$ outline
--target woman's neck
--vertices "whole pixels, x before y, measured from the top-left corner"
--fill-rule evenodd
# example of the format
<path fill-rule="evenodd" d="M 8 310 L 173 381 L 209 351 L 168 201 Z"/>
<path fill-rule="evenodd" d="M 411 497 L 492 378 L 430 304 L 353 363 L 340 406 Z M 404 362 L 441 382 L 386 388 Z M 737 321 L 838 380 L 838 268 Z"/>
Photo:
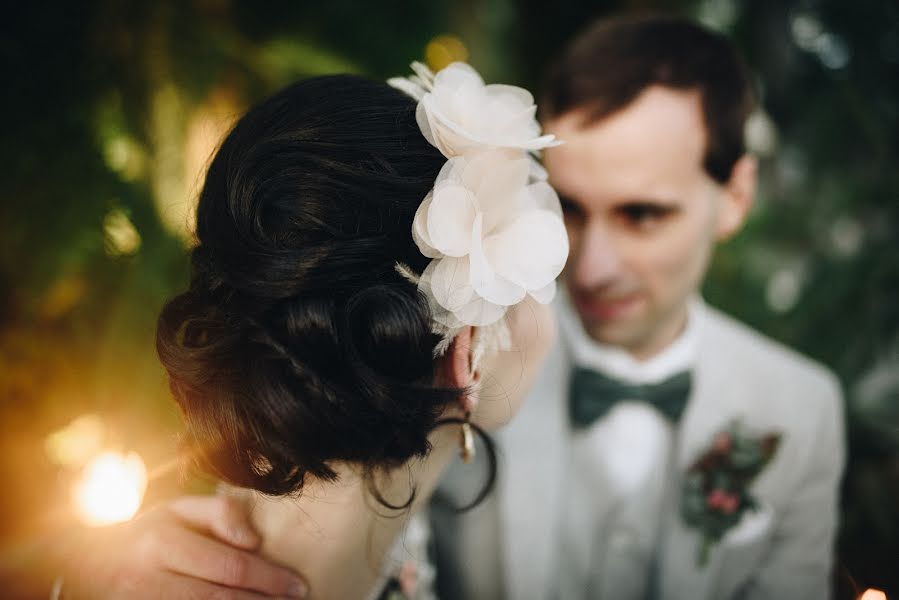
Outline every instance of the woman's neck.
<path fill-rule="evenodd" d="M 385 558 L 410 517 L 427 502 L 448 463 L 458 448 L 458 424 L 436 428 L 429 438 L 433 448 L 426 458 L 413 461 L 385 476 L 376 476 L 375 483 L 384 500 L 394 505 L 403 505 L 414 488 L 415 499 L 410 509 L 401 511 L 389 509 L 372 496 L 366 481 L 354 466 L 343 464 L 334 466 L 340 478 L 334 483 L 312 481 L 306 484 L 299 498 L 288 497 L 270 498 L 254 492 L 252 514 L 254 523 L 263 538 L 263 552 L 269 557 L 294 569 L 306 579 L 310 587 L 310 597 L 316 600 L 356 598 L 365 598 L 379 581 Z"/>

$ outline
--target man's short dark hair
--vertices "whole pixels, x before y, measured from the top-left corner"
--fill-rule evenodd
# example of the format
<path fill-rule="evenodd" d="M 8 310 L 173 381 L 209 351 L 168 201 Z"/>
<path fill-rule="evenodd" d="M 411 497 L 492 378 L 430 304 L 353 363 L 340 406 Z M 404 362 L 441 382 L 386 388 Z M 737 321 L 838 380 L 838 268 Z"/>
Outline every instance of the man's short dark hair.
<path fill-rule="evenodd" d="M 708 140 L 703 167 L 714 179 L 722 183 L 728 180 L 735 163 L 745 152 L 743 130 L 745 122 L 754 107 L 755 99 L 748 69 L 733 45 L 723 36 L 682 17 L 657 15 L 615 17 L 598 21 L 574 40 L 548 73 L 543 90 L 541 109 L 543 120 L 556 117 L 576 109 L 585 111 L 585 125 L 594 123 L 625 107 L 649 86 L 659 85 L 682 90 L 700 90 Z"/>

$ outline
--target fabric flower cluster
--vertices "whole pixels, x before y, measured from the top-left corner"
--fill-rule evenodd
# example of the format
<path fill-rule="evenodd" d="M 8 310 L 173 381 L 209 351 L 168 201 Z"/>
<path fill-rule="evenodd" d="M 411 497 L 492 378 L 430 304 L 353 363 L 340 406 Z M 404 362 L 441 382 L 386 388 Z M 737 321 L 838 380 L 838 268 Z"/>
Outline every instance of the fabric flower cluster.
<path fill-rule="evenodd" d="M 701 566 L 707 564 L 712 546 L 722 539 L 727 532 L 737 526 L 746 512 L 757 510 L 759 502 L 750 491 L 750 485 L 773 458 L 780 444 L 781 434 L 772 432 L 761 436 L 754 436 L 745 432 L 739 422 L 732 422 L 728 428 L 715 436 L 710 447 L 698 458 L 688 470 L 684 479 L 681 515 L 688 526 L 698 529 L 701 535 L 697 564 Z"/>
<path fill-rule="evenodd" d="M 487 85 L 471 66 L 456 62 L 435 74 L 419 63 L 413 63 L 414 77 L 390 79 L 388 83 L 418 99 L 416 119 L 424 137 L 448 159 L 415 216 L 412 235 L 422 254 L 433 259 L 418 280 L 419 289 L 430 299 L 435 319 L 450 332 L 465 326 L 487 326 L 500 320 L 508 309 L 529 296 L 544 304 L 553 300 L 556 279 L 566 262 L 569 248 L 558 196 L 545 180 L 545 173 L 530 153 L 559 144 L 552 135 L 541 136 L 532 95 L 524 89 L 506 85 Z"/>

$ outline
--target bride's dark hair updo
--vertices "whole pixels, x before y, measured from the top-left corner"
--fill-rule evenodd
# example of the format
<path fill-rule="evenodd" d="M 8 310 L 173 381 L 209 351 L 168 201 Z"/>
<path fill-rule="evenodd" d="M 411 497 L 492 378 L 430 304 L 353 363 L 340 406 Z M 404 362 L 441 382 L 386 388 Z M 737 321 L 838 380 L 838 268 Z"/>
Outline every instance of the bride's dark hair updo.
<path fill-rule="evenodd" d="M 191 253 L 192 272 L 189 290 L 171 300 L 162 311 L 157 330 L 157 351 L 170 377 L 171 389 L 185 416 L 189 447 L 201 466 L 230 483 L 275 495 L 299 491 L 307 473 L 328 481 L 337 477 L 328 463 L 344 461 L 360 464 L 368 470 L 399 465 L 430 450 L 427 438 L 447 404 L 458 399 L 461 390 L 436 388 L 433 350 L 440 339 L 431 332 L 428 305 L 415 286 L 395 271 L 398 260 L 420 274 L 428 262 L 411 239 L 412 219 L 446 159 L 424 139 L 415 121 L 415 101 L 385 84 L 347 75 L 314 78 L 291 85 L 248 111 L 227 136 L 209 166 L 197 209 L 197 244 Z"/>

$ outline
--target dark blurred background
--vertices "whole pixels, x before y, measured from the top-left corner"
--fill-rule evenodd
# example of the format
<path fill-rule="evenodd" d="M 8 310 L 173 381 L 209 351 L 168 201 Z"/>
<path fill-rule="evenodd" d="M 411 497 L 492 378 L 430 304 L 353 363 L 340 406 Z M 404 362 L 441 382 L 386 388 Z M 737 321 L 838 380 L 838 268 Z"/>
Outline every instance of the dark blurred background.
<path fill-rule="evenodd" d="M 490 80 L 538 87 L 543 68 L 569 38 L 594 17 L 626 10 L 669 10 L 691 15 L 733 37 L 756 73 L 765 108 L 749 124 L 751 147 L 763 159 L 758 203 L 744 233 L 721 249 L 706 287 L 707 300 L 837 371 L 846 389 L 850 455 L 844 487 L 839 553 L 842 578 L 899 597 L 899 159 L 899 5 L 893 0 L 727 0 L 587 1 L 485 0 L 400 2 L 199 0 L 110 1 L 6 3 L 0 21 L 0 120 L 0 458 L 0 582 L 27 560 L 29 544 L 79 519 L 70 496 L 83 467 L 101 449 L 138 452 L 150 473 L 145 502 L 207 485 L 181 476 L 175 462 L 179 419 L 154 352 L 154 321 L 164 300 L 186 285 L 190 212 L 208 157 L 232 120 L 251 103 L 294 79 L 321 73 L 358 72 L 377 78 L 406 74 L 411 59 L 422 59 L 437 68 L 456 58 L 470 61 Z"/>

